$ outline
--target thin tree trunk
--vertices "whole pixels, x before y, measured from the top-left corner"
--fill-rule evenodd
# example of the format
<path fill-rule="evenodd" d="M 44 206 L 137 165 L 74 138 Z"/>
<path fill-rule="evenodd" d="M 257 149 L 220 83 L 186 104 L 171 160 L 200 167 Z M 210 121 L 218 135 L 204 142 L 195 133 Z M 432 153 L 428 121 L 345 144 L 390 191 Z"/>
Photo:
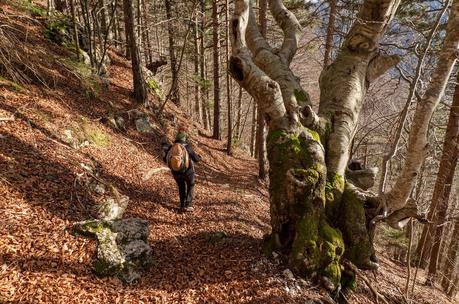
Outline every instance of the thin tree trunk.
<path fill-rule="evenodd" d="M 229 73 L 226 73 L 227 105 L 227 123 L 228 127 L 227 140 L 227 150 L 228 156 L 232 154 L 233 129 L 232 122 L 232 81 Z M 229 47 L 230 43 L 229 30 L 230 26 L 229 21 L 229 0 L 226 0 L 225 7 L 225 12 L 226 44 L 226 70 L 229 70 L 229 63 L 230 51 Z"/>
<path fill-rule="evenodd" d="M 172 18 L 172 7 L 174 7 L 174 4 L 170 3 L 174 0 L 165 0 L 164 2 L 166 10 L 166 16 L 168 21 L 167 23 L 169 46 L 169 53 L 171 68 L 171 72 L 172 80 L 169 99 L 177 105 L 180 105 L 180 96 L 178 82 L 178 78 L 177 61 L 175 51 L 175 42 L 174 38 L 175 36 Z"/>
<path fill-rule="evenodd" d="M 242 135 L 241 130 L 241 125 L 242 107 L 242 99 L 243 91 L 242 87 L 239 87 L 239 91 L 237 103 L 236 125 L 235 128 L 236 135 L 238 140 L 241 139 Z"/>
<path fill-rule="evenodd" d="M 200 67 L 199 61 L 200 57 L 199 38 L 199 31 L 198 14 L 196 14 L 194 21 L 195 22 L 194 27 L 194 50 L 195 52 L 193 56 L 194 68 L 194 111 L 196 115 L 198 123 L 201 124 L 203 121 L 201 95 L 200 83 L 199 79 L 200 73 L 199 67 Z"/>
<path fill-rule="evenodd" d="M 125 43 L 125 51 L 126 57 L 127 59 L 131 59 L 132 54 L 131 53 L 131 34 L 129 30 L 128 31 L 130 21 L 129 18 L 130 17 L 126 15 L 126 5 L 125 0 L 123 0 L 124 9 L 123 10 L 124 23 Z"/>
<path fill-rule="evenodd" d="M 405 286 L 405 295 L 406 299 L 409 299 L 409 285 L 411 277 L 411 253 L 413 238 L 413 229 L 414 231 L 413 219 L 410 219 L 409 234 L 409 241 L 407 255 L 407 278 Z"/>
<path fill-rule="evenodd" d="M 218 4 L 218 0 L 213 0 L 212 5 L 212 15 L 213 23 L 212 21 L 213 33 L 213 86 L 214 98 L 213 121 L 213 138 L 221 140 L 220 114 L 221 107 L 220 92 L 220 62 L 219 49 L 220 45 L 219 40 L 219 21 Z"/>
<path fill-rule="evenodd" d="M 328 0 L 329 4 L 329 18 L 327 27 L 327 31 L 325 44 L 324 59 L 324 67 L 328 66 L 331 60 L 331 54 L 333 46 L 334 29 L 337 9 L 336 0 Z"/>
<path fill-rule="evenodd" d="M 427 284 L 433 285 L 437 271 L 437 267 L 440 250 L 440 245 L 443 233 L 443 224 L 446 219 L 447 212 L 450 193 L 456 167 L 459 156 L 459 85 L 456 85 L 452 106 L 450 112 L 446 133 L 443 146 L 443 150 L 432 199 L 432 206 L 438 206 L 438 211 L 435 216 L 435 222 L 437 226 L 435 230 L 432 250 L 430 258 L 428 277 Z M 459 80 L 459 72 L 458 74 L 458 82 Z"/>
<path fill-rule="evenodd" d="M 70 0 L 71 14 L 72 18 L 72 22 L 74 34 L 73 38 L 75 46 L 75 51 L 77 59 L 78 62 L 80 59 L 80 51 L 79 38 L 77 25 L 76 18 L 75 7 L 74 0 Z"/>
<path fill-rule="evenodd" d="M 143 8 L 143 17 L 144 21 L 143 36 L 144 45 L 145 63 L 148 64 L 152 62 L 152 47 L 150 37 L 150 26 L 149 9 L 148 0 L 142 0 Z"/>
<path fill-rule="evenodd" d="M 137 43 L 137 39 L 136 35 L 132 1 L 128 0 L 123 0 L 124 8 L 124 13 L 128 21 L 126 24 L 126 32 L 129 33 L 130 41 L 130 51 L 132 58 L 132 62 L 133 82 L 135 98 L 137 102 L 142 103 L 147 102 L 148 98 L 148 93 L 142 69 L 139 49 Z"/>
<path fill-rule="evenodd" d="M 54 0 L 55 5 L 55 9 L 60 12 L 64 12 L 64 10 L 65 10 L 67 6 L 65 0 Z"/>
<path fill-rule="evenodd" d="M 417 91 L 418 82 L 421 78 L 426 56 L 430 50 L 431 45 L 442 19 L 448 8 L 448 3 L 446 3 L 443 9 L 438 16 L 434 26 L 430 32 L 423 52 L 417 63 L 414 79 L 411 81 L 407 100 L 400 116 L 400 122 L 397 129 L 389 150 L 383 157 L 381 174 L 379 186 L 379 195 L 381 195 L 386 191 L 385 186 L 386 184 L 388 167 L 391 160 L 395 155 L 398 150 L 403 131 L 405 130 L 406 123 L 412 101 Z"/>
<path fill-rule="evenodd" d="M 266 178 L 266 136 L 264 112 L 259 106 L 257 114 L 257 130 L 256 139 L 258 166 L 258 176 L 261 180 Z M 267 0 L 259 0 L 259 14 L 260 32 L 262 36 L 266 39 L 267 29 L 267 20 L 266 16 L 267 12 Z"/>
<path fill-rule="evenodd" d="M 206 19 L 206 0 L 200 0 L 201 23 L 200 24 L 200 51 L 199 55 L 200 61 L 199 59 L 200 65 L 200 78 L 201 86 L 200 84 L 201 94 L 201 100 L 203 120 L 204 127 L 206 130 L 210 129 L 210 117 L 208 114 L 208 104 L 209 98 L 208 94 L 207 79 L 206 55 L 205 48 L 205 41 Z"/>
<path fill-rule="evenodd" d="M 455 220 L 454 225 L 451 241 L 449 244 L 448 249 L 446 256 L 446 261 L 444 269 L 444 275 L 442 281 L 442 286 L 444 291 L 447 292 L 451 287 L 453 280 L 454 271 L 458 262 L 459 242 L 459 220 Z"/>
<path fill-rule="evenodd" d="M 256 137 L 257 115 L 257 106 L 256 102 L 253 103 L 252 114 L 252 120 L 250 136 L 250 152 L 252 157 L 255 157 L 256 155 L 256 145 L 255 141 Z"/>
<path fill-rule="evenodd" d="M 459 286 L 459 275 L 456 275 L 455 278 L 452 283 L 452 287 L 450 289 L 447 294 L 451 299 L 455 299 L 457 295 L 457 293 Z"/>

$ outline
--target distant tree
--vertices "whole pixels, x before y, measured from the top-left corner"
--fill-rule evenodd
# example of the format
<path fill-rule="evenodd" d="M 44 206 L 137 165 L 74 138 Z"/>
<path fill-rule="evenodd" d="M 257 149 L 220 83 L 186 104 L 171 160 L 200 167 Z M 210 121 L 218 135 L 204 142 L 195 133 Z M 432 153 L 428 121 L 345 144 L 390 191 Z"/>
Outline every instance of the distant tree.
<path fill-rule="evenodd" d="M 142 68 L 142 63 L 141 61 L 139 48 L 137 42 L 137 35 L 135 29 L 135 21 L 133 11 L 133 5 L 132 1 L 128 0 L 123 0 L 124 9 L 124 13 L 126 17 L 126 31 L 130 37 L 129 44 L 130 53 L 132 58 L 133 83 L 134 89 L 135 98 L 137 102 L 141 103 L 145 103 L 148 99 L 148 94 Z"/>
<path fill-rule="evenodd" d="M 449 116 L 443 147 L 442 156 L 430 208 L 435 210 L 434 225 L 432 225 L 434 238 L 430 259 L 427 284 L 432 286 L 436 278 L 440 250 L 440 246 L 442 239 L 444 224 L 446 220 L 449 200 L 455 173 L 459 158 L 459 73 L 458 73 L 456 89 L 454 95 Z"/>
<path fill-rule="evenodd" d="M 218 0 L 212 0 L 212 18 L 213 40 L 213 76 L 214 98 L 213 121 L 213 139 L 221 139 L 220 115 L 221 109 L 221 99 L 220 84 L 220 58 L 219 49 L 220 45 L 219 30 L 219 21 Z"/>
<path fill-rule="evenodd" d="M 180 94 L 178 80 L 178 74 L 177 59 L 175 51 L 175 37 L 177 33 L 174 30 L 172 16 L 172 7 L 174 7 L 172 2 L 175 0 L 166 0 L 164 1 L 166 12 L 167 24 L 169 47 L 169 52 L 171 73 L 172 79 L 170 93 L 169 97 L 171 101 L 178 105 L 180 104 Z"/>

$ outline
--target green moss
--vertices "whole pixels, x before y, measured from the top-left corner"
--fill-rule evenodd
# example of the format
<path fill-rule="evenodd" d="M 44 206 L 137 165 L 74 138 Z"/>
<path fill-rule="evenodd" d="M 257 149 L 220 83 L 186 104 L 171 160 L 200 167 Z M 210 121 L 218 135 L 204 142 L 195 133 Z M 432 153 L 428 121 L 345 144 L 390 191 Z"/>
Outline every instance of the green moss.
<path fill-rule="evenodd" d="M 320 177 L 320 175 L 318 171 L 314 168 L 310 168 L 308 169 L 295 169 L 294 172 L 295 176 L 309 185 L 313 186 L 319 181 Z"/>
<path fill-rule="evenodd" d="M 323 276 L 327 277 L 334 285 L 335 286 L 339 286 L 339 285 L 341 281 L 341 267 L 339 263 L 340 262 L 335 261 L 327 265 L 323 271 Z"/>
<path fill-rule="evenodd" d="M 302 90 L 299 90 L 295 89 L 294 91 L 294 95 L 297 100 L 298 104 L 302 104 L 307 103 L 310 99 L 310 98 L 306 91 Z"/>
<path fill-rule="evenodd" d="M 345 185 L 345 181 L 343 177 L 338 174 L 334 174 L 326 183 L 325 189 L 326 203 L 326 212 L 328 216 L 332 223 L 336 223 L 338 218 L 341 201 L 342 194 L 344 190 Z"/>
<path fill-rule="evenodd" d="M 82 230 L 85 231 L 86 231 L 92 234 L 96 234 L 102 232 L 105 226 L 104 223 L 98 220 L 93 220 L 95 221 L 89 221 L 82 225 Z"/>
<path fill-rule="evenodd" d="M 77 141 L 80 145 L 86 141 L 98 147 L 108 147 L 111 142 L 110 136 L 104 131 L 99 127 L 92 124 L 86 118 L 82 117 L 79 123 L 74 123 L 71 128 L 72 134 L 74 134 Z"/>
<path fill-rule="evenodd" d="M 343 238 L 339 230 L 332 227 L 323 219 L 320 223 L 320 235 L 323 241 L 322 246 L 321 264 L 323 269 L 323 276 L 327 277 L 336 287 L 340 283 L 341 277 L 341 268 L 339 262 L 341 257 L 344 252 L 344 243 Z"/>
<path fill-rule="evenodd" d="M 313 261 L 312 265 L 316 266 L 319 256 L 319 252 L 317 244 L 318 238 L 318 232 L 319 220 L 314 214 L 310 213 L 304 215 L 297 223 L 296 235 L 292 245 L 291 253 L 290 257 L 293 262 L 298 265 L 297 267 L 301 268 L 300 264 L 302 263 L 305 257 L 304 254 L 306 254 L 309 260 Z"/>
<path fill-rule="evenodd" d="M 374 251 L 373 245 L 371 244 L 366 226 L 366 217 L 365 213 L 364 202 L 360 201 L 350 189 L 346 188 L 343 193 L 341 207 L 339 211 L 340 217 L 339 226 L 343 234 L 343 237 L 347 245 L 345 256 L 358 267 L 364 268 L 367 266 Z"/>
<path fill-rule="evenodd" d="M 5 85 L 10 87 L 15 91 L 20 93 L 24 92 L 24 87 L 21 85 L 11 80 L 7 79 L 0 75 L 0 85 L 6 84 Z"/>
<path fill-rule="evenodd" d="M 146 82 L 146 83 L 149 90 L 154 93 L 158 97 L 162 100 L 164 99 L 164 93 L 159 83 L 153 79 L 151 79 Z"/>
<path fill-rule="evenodd" d="M 307 129 L 309 133 L 315 141 L 320 142 L 321 142 L 320 136 L 316 131 L 309 129 Z"/>
<path fill-rule="evenodd" d="M 17 9 L 24 10 L 22 11 L 27 11 L 33 16 L 38 16 L 45 17 L 47 14 L 47 10 L 37 5 L 31 0 L 15 0 L 13 1 L 8 1 L 9 5 L 10 4 Z"/>

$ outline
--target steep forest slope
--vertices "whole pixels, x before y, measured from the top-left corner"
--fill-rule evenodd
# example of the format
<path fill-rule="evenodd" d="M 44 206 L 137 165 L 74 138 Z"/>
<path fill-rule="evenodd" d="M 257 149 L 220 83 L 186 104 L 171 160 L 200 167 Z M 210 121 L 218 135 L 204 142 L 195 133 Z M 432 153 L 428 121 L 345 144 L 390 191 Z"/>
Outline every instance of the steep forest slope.
<path fill-rule="evenodd" d="M 60 47 L 45 39 L 44 19 L 31 16 L 30 11 L 7 4 L 0 4 L 0 26 L 12 28 L 19 42 L 15 47 L 23 49 L 42 77 L 25 86 L 0 77 L 0 303 L 333 303 L 323 290 L 292 275 L 278 259 L 264 257 L 260 249 L 263 235 L 269 231 L 269 207 L 266 186 L 256 179 L 256 162 L 238 150 L 233 157 L 225 155 L 224 142 L 209 139 L 205 130 L 196 125 L 174 105 L 169 105 L 164 120 L 158 121 L 145 108 L 152 127 L 151 132 L 141 133 L 131 124 L 126 131 L 113 130 L 106 118 L 115 113 L 133 113 L 138 106 L 131 98 L 132 78 L 129 62 L 111 50 L 109 54 L 111 61 L 108 80 L 93 78 L 86 67 L 76 61 L 70 50 Z M 127 216 L 147 219 L 150 225 L 149 240 L 156 263 L 136 282 L 128 286 L 113 277 L 99 278 L 92 271 L 96 244 L 94 240 L 73 236 L 70 228 L 74 222 L 90 218 L 104 191 L 94 191 L 88 183 L 88 168 L 100 179 L 114 186 L 130 199 Z M 151 175 L 151 170 L 163 167 L 160 143 L 164 135 L 171 139 L 179 122 L 192 126 L 192 139 L 196 150 L 205 161 L 197 166 L 198 180 L 194 214 L 180 214 L 176 212 L 178 194 L 174 182 L 167 170 Z M 366 274 L 373 285 L 391 303 L 403 303 L 402 293 L 406 272 L 404 268 L 386 258 L 382 252 L 380 272 Z M 416 287 L 416 303 L 448 303 L 447 299 L 433 288 Z M 358 290 L 349 301 L 353 303 L 372 303 L 375 297 L 360 279 Z M 159 103 L 152 97 L 152 103 Z"/>

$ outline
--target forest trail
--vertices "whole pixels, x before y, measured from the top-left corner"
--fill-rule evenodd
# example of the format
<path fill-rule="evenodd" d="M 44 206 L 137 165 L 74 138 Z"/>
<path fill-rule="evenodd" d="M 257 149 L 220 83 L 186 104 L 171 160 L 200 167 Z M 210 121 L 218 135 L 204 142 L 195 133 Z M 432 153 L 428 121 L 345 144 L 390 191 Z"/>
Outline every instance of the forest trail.
<path fill-rule="evenodd" d="M 168 105 L 163 128 L 151 115 L 153 134 L 141 134 L 132 126 L 125 133 L 115 131 L 100 119 L 111 113 L 133 110 L 134 101 L 128 97 L 132 86 L 129 62 L 113 52 L 109 54 L 112 61 L 108 88 L 96 88 L 96 97 L 91 93 L 69 63 L 71 52 L 43 39 L 44 25 L 17 16 L 23 14 L 2 3 L 2 22 L 27 32 L 28 42 L 23 44 L 32 55 L 48 57 L 48 77 L 53 80 L 49 88 L 39 85 L 20 86 L 0 78 L 0 117 L 14 117 L 14 120 L 0 122 L 0 303 L 327 303 L 322 290 L 308 282 L 292 277 L 279 260 L 265 258 L 260 250 L 263 235 L 269 232 L 269 203 L 266 186 L 256 179 L 256 162 L 238 149 L 233 156 L 226 156 L 224 142 L 210 139 L 195 125 L 192 134 L 195 149 L 205 161 L 197 165 L 198 179 L 193 213 L 177 214 L 178 196 L 174 181 L 168 172 L 158 173 L 146 180 L 149 170 L 162 167 L 160 142 L 163 131 L 171 140 L 178 122 L 193 125 L 193 121 L 173 105 Z M 149 241 L 153 251 L 155 263 L 136 284 L 128 285 L 113 277 L 98 278 L 91 270 L 97 243 L 93 240 L 73 236 L 69 229 L 74 222 L 90 218 L 100 198 L 88 189 L 86 170 L 89 166 L 101 179 L 113 185 L 131 200 L 125 217 L 138 217 L 148 220 L 150 227 Z M 391 303 L 400 303 L 400 292 L 394 287 L 405 280 L 406 270 L 382 256 L 382 270 L 375 277 L 369 273 L 368 277 Z M 423 286 L 415 294 L 417 303 L 448 303 L 441 292 Z M 373 303 L 373 297 L 363 282 L 359 281 L 358 292 L 353 296 L 352 303 Z"/>

